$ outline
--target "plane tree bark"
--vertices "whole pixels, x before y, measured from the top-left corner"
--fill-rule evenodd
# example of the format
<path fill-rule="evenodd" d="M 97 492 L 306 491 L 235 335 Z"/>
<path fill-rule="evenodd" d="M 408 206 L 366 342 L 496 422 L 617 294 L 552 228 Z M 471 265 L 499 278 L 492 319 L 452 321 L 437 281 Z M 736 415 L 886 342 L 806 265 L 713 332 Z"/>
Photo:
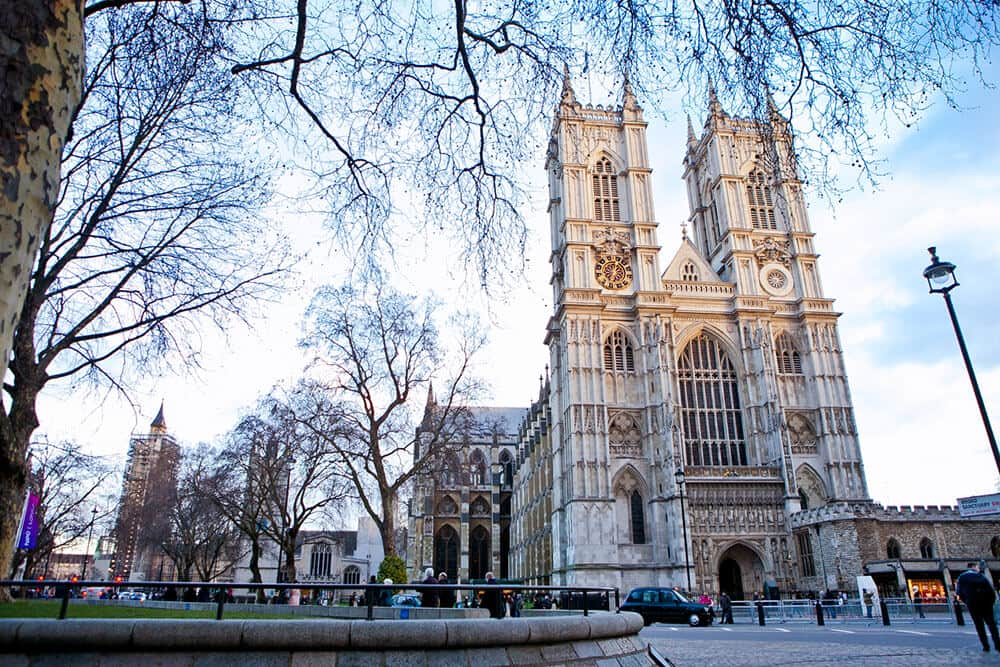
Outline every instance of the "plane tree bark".
<path fill-rule="evenodd" d="M 18 507 L 23 497 L 28 443 L 38 424 L 36 405 L 39 394 L 51 383 L 90 383 L 124 391 L 134 378 L 171 362 L 196 365 L 204 327 L 223 328 L 253 317 L 253 303 L 272 294 L 287 263 L 283 241 L 268 233 L 256 214 L 269 195 L 266 164 L 247 161 L 238 109 L 239 96 L 222 60 L 224 44 L 215 24 L 202 21 L 197 15 L 171 14 L 161 7 L 158 11 L 119 10 L 90 25 L 90 64 L 80 105 L 74 110 L 73 133 L 63 152 L 61 187 L 51 223 L 40 235 L 17 321 L 0 414 L 0 572 L 9 570 Z"/>

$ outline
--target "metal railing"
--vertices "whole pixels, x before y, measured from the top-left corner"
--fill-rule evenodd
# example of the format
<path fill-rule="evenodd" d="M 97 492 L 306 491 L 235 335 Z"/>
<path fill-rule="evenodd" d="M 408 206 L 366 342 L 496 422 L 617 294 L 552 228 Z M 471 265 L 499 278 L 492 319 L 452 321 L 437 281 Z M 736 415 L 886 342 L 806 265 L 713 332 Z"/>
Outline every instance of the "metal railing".
<path fill-rule="evenodd" d="M 866 605 L 858 599 L 850 599 L 841 604 L 831 600 L 820 601 L 824 623 L 849 622 L 875 622 L 884 623 L 887 617 L 889 622 L 924 623 L 956 623 L 957 612 L 953 603 L 943 602 L 926 602 L 915 604 L 907 598 L 882 598 L 879 604 Z M 734 622 L 759 624 L 762 614 L 765 623 L 818 623 L 817 601 L 808 599 L 796 600 L 766 600 L 758 601 L 734 601 L 732 605 Z M 716 608 L 717 619 L 722 610 Z M 965 612 L 964 606 L 960 606 L 960 611 Z"/>
<path fill-rule="evenodd" d="M 24 591 L 53 588 L 61 602 L 58 619 L 66 619 L 70 599 L 75 597 L 74 592 L 87 588 L 99 588 L 114 592 L 133 591 L 137 592 L 208 588 L 211 592 L 210 601 L 216 603 L 216 620 L 222 620 L 226 605 L 239 605 L 229 598 L 233 592 L 243 590 L 249 591 L 346 591 L 363 594 L 367 620 L 374 620 L 374 608 L 389 606 L 377 604 L 383 592 L 416 591 L 433 591 L 439 594 L 443 591 L 450 591 L 457 597 L 459 591 L 470 591 L 472 599 L 488 591 L 497 591 L 501 604 L 504 604 L 504 595 L 557 592 L 564 594 L 551 597 L 559 609 L 582 610 L 584 617 L 592 610 L 618 610 L 620 603 L 619 589 L 614 587 L 554 586 L 507 584 L 450 584 L 394 583 L 390 584 L 364 583 L 357 584 L 289 583 L 213 582 L 70 580 L 44 580 L 0 580 L 0 586 L 18 588 Z"/>

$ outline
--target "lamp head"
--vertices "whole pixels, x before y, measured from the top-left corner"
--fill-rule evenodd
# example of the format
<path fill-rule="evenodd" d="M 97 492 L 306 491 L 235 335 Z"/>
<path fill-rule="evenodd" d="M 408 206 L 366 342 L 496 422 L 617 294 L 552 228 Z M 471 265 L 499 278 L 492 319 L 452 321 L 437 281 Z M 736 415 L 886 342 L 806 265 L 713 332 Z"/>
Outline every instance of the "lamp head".
<path fill-rule="evenodd" d="M 923 274 L 928 283 L 930 293 L 940 293 L 945 294 L 955 287 L 959 285 L 954 273 L 956 267 L 953 263 L 940 261 L 936 253 L 936 247 L 929 247 L 927 251 L 931 254 L 932 264 L 924 269 Z"/>

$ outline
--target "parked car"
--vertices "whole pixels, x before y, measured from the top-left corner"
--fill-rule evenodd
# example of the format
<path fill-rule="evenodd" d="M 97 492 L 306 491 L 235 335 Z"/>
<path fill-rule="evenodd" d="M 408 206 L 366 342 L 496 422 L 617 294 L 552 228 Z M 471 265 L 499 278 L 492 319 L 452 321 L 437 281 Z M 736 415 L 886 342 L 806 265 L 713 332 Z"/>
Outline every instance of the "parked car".
<path fill-rule="evenodd" d="M 130 590 L 125 590 L 118 593 L 117 599 L 122 600 L 144 601 L 148 598 L 145 592 Z"/>
<path fill-rule="evenodd" d="M 421 607 L 421 600 L 417 595 L 411 594 L 396 594 L 391 597 L 390 603 L 392 607 Z"/>
<path fill-rule="evenodd" d="M 634 589 L 628 594 L 624 603 L 620 606 L 620 610 L 640 613 L 646 626 L 656 622 L 677 623 L 687 623 L 692 626 L 710 626 L 714 617 L 711 607 L 691 601 L 678 591 L 668 588 L 645 587 Z"/>

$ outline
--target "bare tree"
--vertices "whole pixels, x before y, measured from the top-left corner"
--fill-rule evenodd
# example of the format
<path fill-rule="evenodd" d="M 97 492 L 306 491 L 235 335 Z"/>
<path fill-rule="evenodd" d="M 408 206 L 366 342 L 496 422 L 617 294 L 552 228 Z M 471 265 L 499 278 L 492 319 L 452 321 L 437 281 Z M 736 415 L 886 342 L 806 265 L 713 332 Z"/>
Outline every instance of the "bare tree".
<path fill-rule="evenodd" d="M 116 509 L 116 497 L 109 484 L 115 473 L 113 466 L 103 458 L 84 453 L 78 444 L 70 442 L 56 444 L 37 440 L 32 443 L 30 489 L 40 499 L 35 512 L 39 528 L 36 545 L 33 549 L 16 550 L 9 575 L 14 576 L 23 563 L 25 577 L 44 575 L 46 562 L 52 552 L 83 538 L 97 526 L 100 534 L 114 516 Z"/>
<path fill-rule="evenodd" d="M 872 131 L 888 113 L 910 123 L 936 98 L 952 104 L 967 78 L 982 77 L 980 66 L 1000 40 L 1000 3 L 887 0 L 707 2 L 703 0 L 545 3 L 456 0 L 448 7 L 432 0 L 400 3 L 369 0 L 276 0 L 271 8 L 249 0 L 188 4 L 178 9 L 170 1 L 133 4 L 132 0 L 27 0 L 5 5 L 0 71 L 6 72 L 0 117 L 0 359 L 7 359 L 15 327 L 24 319 L 24 298 L 37 249 L 44 243 L 59 199 L 60 154 L 84 91 L 84 20 L 140 10 L 155 18 L 174 11 L 195 13 L 208 26 L 214 8 L 227 13 L 225 24 L 240 29 L 238 79 L 269 85 L 280 98 L 260 100 L 272 128 L 291 127 L 300 146 L 316 131 L 330 150 L 310 152 L 336 230 L 371 251 L 385 249 L 393 213 L 404 211 L 407 226 L 457 238 L 459 251 L 477 269 L 484 287 L 497 286 L 524 244 L 525 163 L 542 159 L 547 114 L 559 93 L 564 62 L 589 71 L 605 90 L 626 79 L 655 107 L 664 90 L 684 90 L 700 105 L 710 84 L 730 113 L 770 120 L 769 97 L 795 130 L 818 140 L 814 163 L 800 162 L 813 181 L 824 179 L 827 158 L 852 163 L 865 174 L 872 174 Z M 24 450 L 0 450 L 0 486 L 21 492 L 25 484 Z M 10 520 L 0 521 L 0 554 L 10 549 Z M 0 422 L 0 436 L 15 440 L 10 426 Z M 145 244 L 150 239 L 136 235 L 125 242 Z M 9 516 L 9 504 L 0 503 L 0 516 Z M 101 33 L 88 25 L 88 40 Z"/>
<path fill-rule="evenodd" d="M 263 581 L 260 564 L 263 553 L 266 521 L 265 509 L 270 497 L 266 469 L 258 464 L 260 456 L 270 448 L 271 438 L 267 425 L 255 415 L 250 414 L 244 417 L 226 437 L 225 442 L 218 454 L 211 475 L 201 479 L 200 491 L 209 497 L 249 543 L 249 558 L 248 567 L 251 573 L 251 582 L 259 583 Z M 257 590 L 257 599 L 263 602 L 263 590 Z"/>
<path fill-rule="evenodd" d="M 203 444 L 195 450 L 184 454 L 176 492 L 175 503 L 166 509 L 170 524 L 170 534 L 160 547 L 175 564 L 179 580 L 192 581 L 192 572 L 202 581 L 211 581 L 232 567 L 241 557 L 239 541 L 240 532 L 236 526 L 214 501 L 213 496 L 204 491 L 212 486 L 212 468 L 217 453 Z"/>
<path fill-rule="evenodd" d="M 297 581 L 295 552 L 305 528 L 326 518 L 330 511 L 342 511 L 350 490 L 345 481 L 340 460 L 325 439 L 297 423 L 284 403 L 271 395 L 259 403 L 254 413 L 244 418 L 236 430 L 238 437 L 229 439 L 235 448 L 222 453 L 228 489 L 239 483 L 242 475 L 243 492 L 234 497 L 243 499 L 244 513 L 230 505 L 232 500 L 217 499 L 236 520 L 241 531 L 252 540 L 251 569 L 258 567 L 263 537 L 277 545 L 281 560 L 279 570 L 284 581 Z M 253 575 L 259 579 L 259 568 Z"/>
<path fill-rule="evenodd" d="M 361 505 L 379 528 L 385 554 L 395 554 L 400 495 L 415 475 L 428 472 L 446 450 L 458 446 L 469 425 L 469 410 L 464 406 L 482 389 L 471 373 L 471 364 L 486 342 L 472 318 L 454 319 L 449 328 L 458 338 L 451 347 L 441 340 L 433 317 L 437 305 L 428 300 L 422 303 L 384 287 L 372 287 L 367 291 L 346 287 L 319 289 L 308 311 L 303 345 L 315 355 L 311 377 L 295 387 L 287 402 L 297 421 L 331 448 L 337 455 Z M 436 409 L 422 412 L 433 380 L 438 388 Z"/>
<path fill-rule="evenodd" d="M 238 94 L 220 59 L 224 45 L 214 26 L 193 15 L 121 11 L 91 25 L 90 60 L 82 104 L 75 112 L 72 138 L 65 146 L 60 197 L 54 220 L 41 237 L 21 307 L 0 418 L 0 545 L 10 545 L 16 521 L 12 510 L 22 494 L 27 444 L 37 424 L 36 403 L 39 394 L 51 381 L 91 382 L 125 390 L 131 378 L 172 360 L 196 365 L 204 325 L 224 327 L 247 318 L 253 302 L 270 294 L 286 261 L 281 239 L 270 240 L 258 210 L 270 193 L 263 169 L 246 160 L 237 108 Z M 8 570 L 10 548 L 0 548 L 0 570 Z"/>

